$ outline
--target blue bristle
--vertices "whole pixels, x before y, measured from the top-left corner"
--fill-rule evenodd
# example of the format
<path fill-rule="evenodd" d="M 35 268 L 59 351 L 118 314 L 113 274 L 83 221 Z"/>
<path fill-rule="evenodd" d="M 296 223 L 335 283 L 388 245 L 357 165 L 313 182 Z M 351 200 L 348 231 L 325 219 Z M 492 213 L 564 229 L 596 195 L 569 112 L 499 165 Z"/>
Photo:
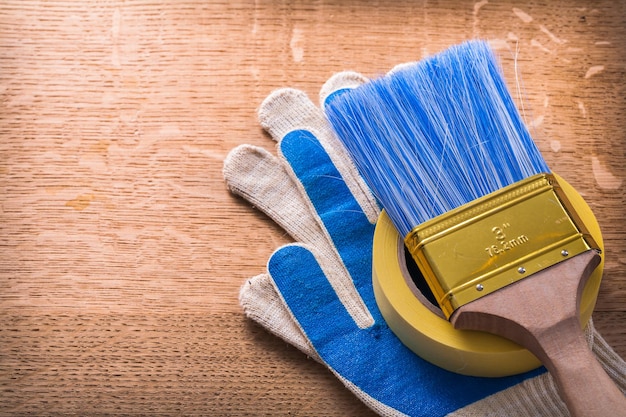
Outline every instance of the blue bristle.
<path fill-rule="evenodd" d="M 524 124 L 503 79 L 501 69 L 490 46 L 484 41 L 470 41 L 450 48 L 441 53 L 337 96 L 326 106 L 326 113 L 333 128 L 352 156 L 365 179 L 403 236 L 423 222 L 506 186 L 536 174 L 550 172 Z"/>

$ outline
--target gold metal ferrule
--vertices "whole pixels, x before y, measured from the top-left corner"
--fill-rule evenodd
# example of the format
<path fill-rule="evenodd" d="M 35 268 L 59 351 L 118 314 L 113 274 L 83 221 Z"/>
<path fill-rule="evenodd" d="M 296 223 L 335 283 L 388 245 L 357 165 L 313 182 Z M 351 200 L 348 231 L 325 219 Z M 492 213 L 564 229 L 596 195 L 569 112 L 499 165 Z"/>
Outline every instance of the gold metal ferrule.
<path fill-rule="evenodd" d="M 423 274 L 447 319 L 459 307 L 564 260 L 591 249 L 599 250 L 599 247 L 561 189 L 557 180 L 552 174 L 539 174 L 513 184 L 430 220 L 416 227 L 405 237 L 405 243 Z"/>

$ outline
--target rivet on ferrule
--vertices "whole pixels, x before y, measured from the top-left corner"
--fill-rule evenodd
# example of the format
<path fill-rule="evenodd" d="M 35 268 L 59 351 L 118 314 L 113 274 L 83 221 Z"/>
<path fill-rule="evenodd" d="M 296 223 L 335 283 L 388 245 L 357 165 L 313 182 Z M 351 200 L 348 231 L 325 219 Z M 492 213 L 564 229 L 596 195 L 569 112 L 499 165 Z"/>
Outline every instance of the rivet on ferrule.
<path fill-rule="evenodd" d="M 479 291 L 483 291 L 484 287 L 482 284 L 477 284 L 476 286 L 476 290 Z"/>
<path fill-rule="evenodd" d="M 569 253 L 568 251 L 564 249 L 564 250 L 561 251 L 561 255 L 564 257 L 566 257 L 570 254 Z"/>
<path fill-rule="evenodd" d="M 523 266 L 520 266 L 517 271 L 519 272 L 517 273 L 523 274 L 527 271 L 526 270 Z"/>

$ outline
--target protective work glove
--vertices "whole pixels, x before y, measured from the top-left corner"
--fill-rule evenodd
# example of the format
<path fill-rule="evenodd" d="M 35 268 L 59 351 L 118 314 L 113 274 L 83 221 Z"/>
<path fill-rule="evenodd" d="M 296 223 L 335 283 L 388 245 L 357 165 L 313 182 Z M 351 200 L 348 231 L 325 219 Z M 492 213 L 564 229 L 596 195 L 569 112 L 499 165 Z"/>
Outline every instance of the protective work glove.
<path fill-rule="evenodd" d="M 373 410 L 383 416 L 567 416 L 568 412 L 557 393 L 551 377 L 541 368 L 525 374 L 502 378 L 483 378 L 463 376 L 444 370 L 421 359 L 402 344 L 386 325 L 376 304 L 373 293 L 371 263 L 373 232 L 379 208 L 340 144 L 334 137 L 321 111 L 302 92 L 283 88 L 271 94 L 261 105 L 259 113 L 261 124 L 278 143 L 278 158 L 262 148 L 244 145 L 233 150 L 225 161 L 224 175 L 230 189 L 270 216 L 298 242 L 279 248 L 268 261 L 268 273 L 251 278 L 241 289 L 240 300 L 246 315 L 326 366 L 358 397 Z M 626 365 L 594 330 L 590 322 L 588 333 L 596 355 L 624 392 L 626 386 Z M 328 81 L 321 92 L 322 103 L 335 91 L 365 83 L 364 78 L 354 73 L 340 73 Z"/>

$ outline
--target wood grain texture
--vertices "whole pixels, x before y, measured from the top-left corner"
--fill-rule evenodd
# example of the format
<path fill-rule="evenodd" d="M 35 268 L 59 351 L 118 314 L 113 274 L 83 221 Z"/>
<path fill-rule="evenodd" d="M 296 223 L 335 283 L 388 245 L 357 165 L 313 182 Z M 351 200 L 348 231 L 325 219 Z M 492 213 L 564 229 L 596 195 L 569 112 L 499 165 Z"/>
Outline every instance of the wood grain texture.
<path fill-rule="evenodd" d="M 0 3 L 0 373 L 0 415 L 122 414 L 205 415 L 367 415 L 367 410 L 320 366 L 244 319 L 237 302 L 238 289 L 245 279 L 262 272 L 269 253 L 289 239 L 279 228 L 226 190 L 221 173 L 224 156 L 237 144 L 250 143 L 273 149 L 273 144 L 257 124 L 256 107 L 275 88 L 289 86 L 302 89 L 314 98 L 323 82 L 335 72 L 349 68 L 374 77 L 401 62 L 414 60 L 476 35 L 497 42 L 509 80 L 514 81 L 513 57 L 517 56 L 528 123 L 550 166 L 579 190 L 591 205 L 602 227 L 606 250 L 605 274 L 594 319 L 601 332 L 622 356 L 626 356 L 626 192 L 626 70 L 623 65 L 626 10 L 624 2 L 557 1 L 520 5 L 510 1 L 369 2 L 364 0 L 307 2 L 259 1 L 58 1 L 10 0 Z"/>

